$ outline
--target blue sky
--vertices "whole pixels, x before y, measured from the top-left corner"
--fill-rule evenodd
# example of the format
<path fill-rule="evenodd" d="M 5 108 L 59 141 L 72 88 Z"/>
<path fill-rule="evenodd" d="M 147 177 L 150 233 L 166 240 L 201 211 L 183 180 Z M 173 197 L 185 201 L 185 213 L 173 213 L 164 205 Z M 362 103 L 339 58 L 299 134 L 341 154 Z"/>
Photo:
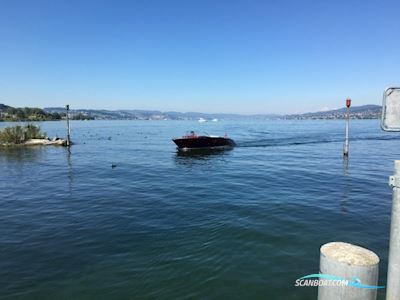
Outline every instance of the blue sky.
<path fill-rule="evenodd" d="M 346 97 L 352 97 L 354 105 L 373 103 L 380 104 L 384 87 L 400 84 L 400 20 L 398 16 L 400 1 L 233 1 L 171 1 L 116 1 L 0 0 L 0 102 L 15 106 L 61 106 L 68 103 L 74 108 L 149 109 L 185 111 L 250 113 L 288 113 L 312 111 L 343 106 Z"/>

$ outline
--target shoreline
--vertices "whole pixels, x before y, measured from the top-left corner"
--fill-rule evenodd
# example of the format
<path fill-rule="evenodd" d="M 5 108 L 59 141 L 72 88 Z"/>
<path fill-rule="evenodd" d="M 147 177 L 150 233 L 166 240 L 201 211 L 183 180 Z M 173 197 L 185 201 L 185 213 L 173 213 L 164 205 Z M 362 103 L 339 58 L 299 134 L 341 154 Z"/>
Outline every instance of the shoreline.
<path fill-rule="evenodd" d="M 63 139 L 50 140 L 48 139 L 30 139 L 20 144 L 11 143 L 1 144 L 0 143 L 0 147 L 15 147 L 34 146 L 46 146 L 51 145 L 67 147 L 67 141 Z"/>

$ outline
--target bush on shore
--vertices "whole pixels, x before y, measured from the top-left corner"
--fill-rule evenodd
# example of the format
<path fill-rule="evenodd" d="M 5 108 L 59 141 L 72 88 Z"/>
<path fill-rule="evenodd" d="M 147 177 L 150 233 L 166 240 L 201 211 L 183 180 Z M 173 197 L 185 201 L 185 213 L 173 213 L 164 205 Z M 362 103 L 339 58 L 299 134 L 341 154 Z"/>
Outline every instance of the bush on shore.
<path fill-rule="evenodd" d="M 0 131 L 0 144 L 20 144 L 30 139 L 44 139 L 46 134 L 42 132 L 39 126 L 32 124 L 28 124 L 24 126 L 18 125 L 11 127 L 7 127 L 1 130 Z"/>

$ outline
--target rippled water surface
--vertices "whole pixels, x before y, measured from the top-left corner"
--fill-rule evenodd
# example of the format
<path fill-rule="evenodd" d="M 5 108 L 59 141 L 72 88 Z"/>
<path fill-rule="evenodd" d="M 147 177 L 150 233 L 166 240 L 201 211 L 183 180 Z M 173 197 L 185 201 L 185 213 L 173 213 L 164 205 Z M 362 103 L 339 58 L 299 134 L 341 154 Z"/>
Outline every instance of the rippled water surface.
<path fill-rule="evenodd" d="M 11 299 L 316 299 L 317 288 L 294 287 L 295 279 L 319 271 L 319 246 L 330 241 L 343 241 L 358 244 L 373 250 L 381 257 L 380 284 L 385 285 L 390 218 L 391 192 L 386 181 L 393 172 L 393 160 L 400 158 L 400 134 L 381 132 L 378 121 L 351 121 L 350 157 L 348 163 L 342 159 L 344 121 L 226 121 L 203 123 L 185 121 L 72 121 L 74 146 L 69 150 L 59 147 L 38 147 L 0 150 L 0 298 Z M 179 136 L 192 129 L 211 134 L 227 134 L 239 144 L 232 151 L 188 154 L 178 154 L 170 138 Z M 45 122 L 40 125 L 51 136 L 65 136 L 65 124 L 61 122 Z"/>

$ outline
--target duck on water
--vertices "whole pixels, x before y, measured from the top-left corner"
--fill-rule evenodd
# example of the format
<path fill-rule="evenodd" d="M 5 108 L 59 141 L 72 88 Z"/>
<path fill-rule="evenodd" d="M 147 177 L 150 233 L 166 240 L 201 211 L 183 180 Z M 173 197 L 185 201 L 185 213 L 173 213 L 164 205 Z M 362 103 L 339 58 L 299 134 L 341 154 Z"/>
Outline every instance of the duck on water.
<path fill-rule="evenodd" d="M 198 135 L 192 130 L 190 133 L 180 138 L 173 139 L 173 141 L 177 146 L 180 151 L 194 150 L 205 149 L 227 149 L 232 148 L 237 145 L 233 140 L 229 138 L 225 135 L 224 137 L 219 136 L 205 135 Z"/>

